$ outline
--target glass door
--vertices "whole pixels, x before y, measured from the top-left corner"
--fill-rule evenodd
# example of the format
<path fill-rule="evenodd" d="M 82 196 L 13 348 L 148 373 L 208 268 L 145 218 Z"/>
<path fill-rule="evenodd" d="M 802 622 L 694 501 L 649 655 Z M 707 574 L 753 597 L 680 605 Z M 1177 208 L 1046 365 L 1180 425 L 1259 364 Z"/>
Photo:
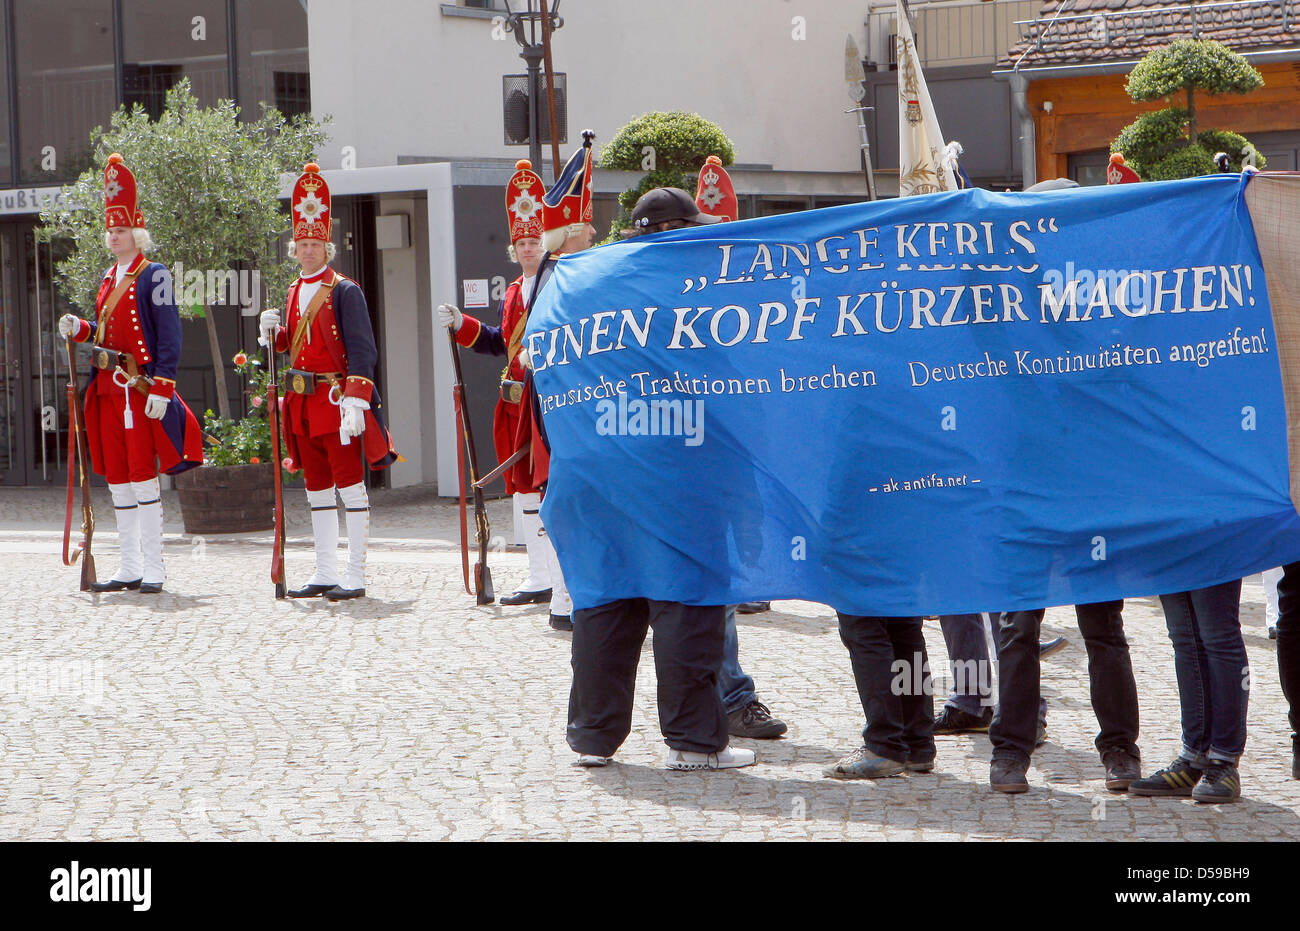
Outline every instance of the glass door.
<path fill-rule="evenodd" d="M 23 433 L 22 370 L 22 305 L 17 299 L 15 280 L 17 270 L 15 236 L 13 227 L 0 227 L 0 482 L 7 484 L 24 484 L 25 478 Z"/>
<path fill-rule="evenodd" d="M 58 318 L 74 309 L 57 288 L 53 274 L 54 265 L 66 257 L 69 247 L 66 241 L 51 243 L 36 243 L 33 227 L 22 230 L 23 256 L 28 328 L 26 341 L 28 364 L 24 365 L 28 425 L 26 435 L 31 438 L 26 457 L 26 485 L 52 484 L 66 479 L 66 460 L 69 423 L 66 390 L 68 375 L 65 342 L 58 337 Z M 81 381 L 83 385 L 86 378 L 83 352 Z"/>

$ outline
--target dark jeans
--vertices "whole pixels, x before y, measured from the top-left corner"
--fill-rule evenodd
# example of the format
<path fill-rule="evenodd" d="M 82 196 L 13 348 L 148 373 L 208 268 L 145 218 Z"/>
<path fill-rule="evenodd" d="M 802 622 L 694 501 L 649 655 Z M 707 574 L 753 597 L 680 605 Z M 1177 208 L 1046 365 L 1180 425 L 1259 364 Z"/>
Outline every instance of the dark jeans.
<path fill-rule="evenodd" d="M 992 674 L 984 630 L 985 614 L 940 615 L 940 627 L 948 651 L 953 685 L 944 706 L 955 708 L 978 717 L 997 704 L 997 698 L 992 692 Z M 1039 717 L 1045 720 L 1047 708 L 1046 700 L 1039 698 Z M 999 647 L 997 634 L 994 630 L 993 642 L 995 650 Z M 992 614 L 991 619 L 994 624 L 998 615 Z"/>
<path fill-rule="evenodd" d="M 1300 562 L 1284 565 L 1282 580 L 1278 583 L 1279 601 L 1279 616 L 1277 626 L 1277 656 L 1282 690 L 1289 706 L 1289 714 L 1294 749 L 1300 753 Z"/>
<path fill-rule="evenodd" d="M 866 719 L 862 742 L 871 752 L 897 762 L 934 760 L 935 755 L 933 728 L 934 711 L 930 671 L 920 617 L 886 617 L 849 615 L 837 612 L 841 638 L 849 652 L 856 686 Z"/>
<path fill-rule="evenodd" d="M 1095 745 L 1100 753 L 1116 748 L 1138 757 L 1139 711 L 1137 692 L 1128 645 L 1123 631 L 1122 600 L 1075 606 L 1076 617 L 1088 657 L 1091 702 L 1100 727 Z M 946 703 L 969 713 L 980 714 L 984 706 L 993 702 L 983 692 L 987 678 L 980 663 L 988 661 L 984 642 L 982 615 L 940 616 L 940 623 L 953 667 L 954 691 Z M 1039 694 L 1038 701 L 1040 719 L 1046 715 L 1046 702 Z M 967 685 L 964 691 L 955 687 L 964 681 Z"/>
<path fill-rule="evenodd" d="M 1210 758 L 1236 763 L 1244 749 L 1246 738 L 1246 719 L 1249 689 L 1248 662 L 1239 622 L 1240 579 L 1197 590 L 1160 596 L 1173 648 L 1181 711 L 1183 758 L 1203 767 Z"/>
<path fill-rule="evenodd" d="M 724 606 L 689 606 L 680 603 L 633 598 L 574 612 L 571 660 L 573 675 L 568 714 L 567 743 L 577 753 L 611 757 L 630 732 L 638 660 L 649 628 L 654 627 L 653 648 L 657 680 L 657 702 L 661 731 L 669 748 L 712 754 L 728 746 L 727 720 L 718 693 L 718 671 L 723 658 Z"/>
<path fill-rule="evenodd" d="M 1044 609 L 1030 611 L 1004 612 L 994 616 L 998 621 L 999 702 L 989 733 L 994 760 L 1011 760 L 1027 766 L 1036 742 L 1038 716 L 1041 700 L 1040 687 L 1039 638 Z"/>
<path fill-rule="evenodd" d="M 1091 701 L 1100 729 L 1094 745 L 1101 754 L 1117 749 L 1138 758 L 1139 712 L 1138 696 L 1128 645 L 1123 631 L 1122 600 L 1075 606 L 1076 616 L 1087 654 Z"/>

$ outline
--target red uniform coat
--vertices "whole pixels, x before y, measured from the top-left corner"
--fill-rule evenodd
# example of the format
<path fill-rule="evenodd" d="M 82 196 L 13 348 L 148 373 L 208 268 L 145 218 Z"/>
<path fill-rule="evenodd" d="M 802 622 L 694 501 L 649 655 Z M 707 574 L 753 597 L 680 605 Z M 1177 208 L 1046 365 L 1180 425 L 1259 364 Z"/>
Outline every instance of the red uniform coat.
<path fill-rule="evenodd" d="M 364 294 L 355 282 L 327 267 L 321 280 L 321 288 L 334 283 L 310 326 L 310 338 L 304 341 L 290 367 L 317 373 L 339 373 L 343 396 L 361 398 L 371 405 L 365 413 L 365 430 L 362 436 L 366 461 L 373 470 L 385 468 L 398 458 L 384 420 L 381 400 L 374 381 L 378 355 Z M 321 383 L 310 396 L 287 392 L 281 402 L 285 455 L 298 468 L 298 437 L 327 435 L 338 431 L 341 421 L 340 408 L 330 401 L 330 386 Z M 289 288 L 285 318 L 288 325 L 278 328 L 275 344 L 276 352 L 288 352 L 301 315 L 298 306 L 299 279 Z"/>
<path fill-rule="evenodd" d="M 132 263 L 127 273 L 138 272 L 134 283 L 123 293 L 105 327 L 103 317 L 106 302 L 116 285 L 115 265 L 106 272 L 96 298 L 96 321 L 83 321 L 72 339 L 78 342 L 88 342 L 132 355 L 142 373 L 154 380 L 149 392 L 171 399 L 167 412 L 160 421 L 138 415 L 133 429 L 125 431 L 125 441 L 144 456 L 156 456 L 159 470 L 171 475 L 202 464 L 202 434 L 196 418 L 174 389 L 181 348 L 181 329 L 169 272 L 161 263 L 150 263 L 141 253 Z M 107 475 L 103 438 L 104 419 L 121 417 L 107 397 L 114 392 L 122 393 L 124 389 L 113 382 L 112 372 L 93 369 L 85 394 L 85 421 L 92 468 L 96 474 Z"/>
<path fill-rule="evenodd" d="M 497 327 L 486 325 L 466 313 L 456 336 L 458 344 L 480 353 L 501 356 L 507 355 L 510 337 L 527 311 L 522 292 L 523 278 L 519 277 L 509 285 L 501 305 L 501 325 Z M 498 462 L 504 462 L 527 441 L 529 405 L 526 396 L 521 403 L 512 403 L 499 398 L 494 411 L 493 438 Z M 537 464 L 531 456 L 525 456 L 503 474 L 507 494 L 537 492 L 545 480 L 545 472 L 538 473 Z M 503 379 L 525 382 L 526 371 L 517 354 L 509 360 Z"/>

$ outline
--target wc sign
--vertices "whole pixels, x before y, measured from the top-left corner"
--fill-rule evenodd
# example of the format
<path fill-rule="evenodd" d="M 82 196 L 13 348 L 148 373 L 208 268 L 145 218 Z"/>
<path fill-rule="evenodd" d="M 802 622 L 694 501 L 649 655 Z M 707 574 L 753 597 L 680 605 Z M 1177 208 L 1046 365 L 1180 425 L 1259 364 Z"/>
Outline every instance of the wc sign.
<path fill-rule="evenodd" d="M 464 279 L 463 284 L 463 296 L 462 307 L 466 309 L 480 309 L 489 307 L 490 294 L 489 279 Z"/>

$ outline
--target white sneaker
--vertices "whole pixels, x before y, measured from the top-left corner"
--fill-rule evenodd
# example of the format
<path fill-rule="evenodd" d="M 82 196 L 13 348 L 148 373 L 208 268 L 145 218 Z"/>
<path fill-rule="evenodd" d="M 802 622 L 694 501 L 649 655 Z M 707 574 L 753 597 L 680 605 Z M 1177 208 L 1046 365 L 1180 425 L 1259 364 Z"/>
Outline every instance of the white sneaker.
<path fill-rule="evenodd" d="M 581 754 L 577 762 L 578 766 L 590 768 L 608 766 L 611 761 L 610 757 L 601 756 L 586 754 Z"/>
<path fill-rule="evenodd" d="M 673 770 L 686 771 L 712 770 L 750 766 L 756 762 L 756 755 L 752 750 L 727 747 L 716 753 L 702 753 L 670 749 L 665 767 Z"/>

